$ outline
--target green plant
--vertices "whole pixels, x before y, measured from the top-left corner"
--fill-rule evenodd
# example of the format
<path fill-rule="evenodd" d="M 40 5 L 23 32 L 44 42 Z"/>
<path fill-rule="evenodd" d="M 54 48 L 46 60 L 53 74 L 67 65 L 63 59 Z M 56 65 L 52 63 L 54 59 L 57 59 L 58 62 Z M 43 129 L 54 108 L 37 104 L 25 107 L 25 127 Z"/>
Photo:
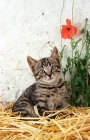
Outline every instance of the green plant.
<path fill-rule="evenodd" d="M 88 19 L 85 20 L 85 25 L 81 32 L 83 35 L 84 36 L 76 41 L 75 41 L 74 37 L 75 33 L 73 28 L 77 28 L 75 26 L 71 25 L 70 28 L 66 28 L 65 35 L 64 35 L 64 31 L 62 36 L 63 38 L 63 35 L 65 40 L 65 37 L 70 39 L 71 36 L 71 43 L 70 41 L 72 52 L 72 57 L 69 57 L 68 55 L 67 62 L 67 63 L 65 67 L 62 71 L 63 73 L 66 86 L 69 93 L 71 92 L 71 105 L 76 106 L 82 106 L 86 107 L 90 106 L 90 76 L 88 71 L 89 67 L 90 55 L 90 33 L 89 28 L 90 30 L 90 25 L 88 23 Z M 70 76 L 70 89 L 66 80 L 66 73 L 69 72 Z M 63 58 L 63 55 L 65 46 L 65 44 L 60 53 L 60 58 L 64 59 Z M 78 49 L 79 42 L 80 44 L 82 40 L 82 44 L 80 52 Z M 73 74 L 73 70 L 75 70 L 75 74 Z M 83 50 L 85 54 L 83 56 Z M 69 33 L 69 38 L 68 36 Z"/>

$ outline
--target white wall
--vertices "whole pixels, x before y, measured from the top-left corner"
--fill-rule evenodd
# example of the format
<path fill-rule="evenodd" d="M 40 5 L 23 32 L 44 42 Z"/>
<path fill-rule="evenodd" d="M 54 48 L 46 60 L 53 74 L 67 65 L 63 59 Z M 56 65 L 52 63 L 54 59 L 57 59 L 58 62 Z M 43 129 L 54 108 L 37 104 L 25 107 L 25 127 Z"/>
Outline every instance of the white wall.
<path fill-rule="evenodd" d="M 1 96 L 3 93 L 3 98 L 1 99 L 8 101 L 12 101 L 18 98 L 22 92 L 23 91 L 31 84 L 34 82 L 34 77 L 33 77 L 26 60 L 28 54 L 29 55 L 30 55 L 37 59 L 50 55 L 50 50 L 51 50 L 53 46 L 57 46 L 60 51 L 60 15 L 62 7 L 62 4 L 63 0 L 0 0 L 0 92 Z M 90 22 L 90 0 L 75 0 L 74 5 L 74 23 L 78 28 L 78 33 L 76 38 L 80 37 L 80 29 L 83 27 L 85 18 L 88 18 Z M 66 18 L 72 19 L 72 0 L 65 0 L 64 9 L 62 16 L 62 24 L 66 24 L 65 23 Z M 70 56 L 70 48 L 69 44 L 70 40 L 66 39 L 68 40 L 63 40 L 63 45 L 67 43 L 66 54 L 65 58 L 63 61 L 63 66 L 65 63 L 66 57 L 69 53 Z"/>

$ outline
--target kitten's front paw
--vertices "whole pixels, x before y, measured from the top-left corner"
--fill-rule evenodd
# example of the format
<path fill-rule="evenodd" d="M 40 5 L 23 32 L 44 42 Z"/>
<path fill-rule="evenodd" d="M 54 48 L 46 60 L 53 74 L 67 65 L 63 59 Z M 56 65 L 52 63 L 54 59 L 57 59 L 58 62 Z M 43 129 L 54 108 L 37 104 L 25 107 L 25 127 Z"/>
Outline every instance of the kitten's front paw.
<path fill-rule="evenodd" d="M 19 111 L 18 114 L 19 115 L 22 117 L 38 117 L 34 112 L 30 113 L 28 111 L 24 110 L 25 111 Z"/>

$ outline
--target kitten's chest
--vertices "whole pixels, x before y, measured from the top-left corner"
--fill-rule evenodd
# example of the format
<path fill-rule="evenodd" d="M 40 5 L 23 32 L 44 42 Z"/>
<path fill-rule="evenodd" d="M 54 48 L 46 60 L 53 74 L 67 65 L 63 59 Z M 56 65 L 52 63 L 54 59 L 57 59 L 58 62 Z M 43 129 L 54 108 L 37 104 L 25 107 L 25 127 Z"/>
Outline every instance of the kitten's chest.
<path fill-rule="evenodd" d="M 54 110 L 55 109 L 60 105 L 63 94 L 63 89 L 55 88 L 50 89 L 46 89 L 42 88 L 44 89 L 39 89 L 38 91 L 38 95 L 37 100 L 40 100 L 45 101 L 45 105 L 48 110 Z"/>
<path fill-rule="evenodd" d="M 53 110 L 57 108 L 61 103 L 62 97 L 62 91 L 61 93 L 59 88 L 57 88 L 53 89 L 53 90 L 49 92 L 49 98 L 47 98 L 47 106 L 49 110 Z"/>

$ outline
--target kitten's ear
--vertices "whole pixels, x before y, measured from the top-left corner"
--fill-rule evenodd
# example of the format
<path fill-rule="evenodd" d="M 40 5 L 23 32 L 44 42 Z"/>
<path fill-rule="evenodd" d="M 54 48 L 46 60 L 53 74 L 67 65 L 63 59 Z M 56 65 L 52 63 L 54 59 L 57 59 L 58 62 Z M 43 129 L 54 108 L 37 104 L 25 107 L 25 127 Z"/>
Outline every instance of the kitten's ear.
<path fill-rule="evenodd" d="M 60 62 L 59 58 L 58 49 L 55 47 L 54 46 L 51 56 L 52 57 L 58 61 L 59 62 Z"/>
<path fill-rule="evenodd" d="M 27 56 L 27 61 L 29 65 L 33 72 L 33 70 L 35 65 L 36 65 L 37 61 L 38 60 L 33 59 L 31 56 Z"/>

